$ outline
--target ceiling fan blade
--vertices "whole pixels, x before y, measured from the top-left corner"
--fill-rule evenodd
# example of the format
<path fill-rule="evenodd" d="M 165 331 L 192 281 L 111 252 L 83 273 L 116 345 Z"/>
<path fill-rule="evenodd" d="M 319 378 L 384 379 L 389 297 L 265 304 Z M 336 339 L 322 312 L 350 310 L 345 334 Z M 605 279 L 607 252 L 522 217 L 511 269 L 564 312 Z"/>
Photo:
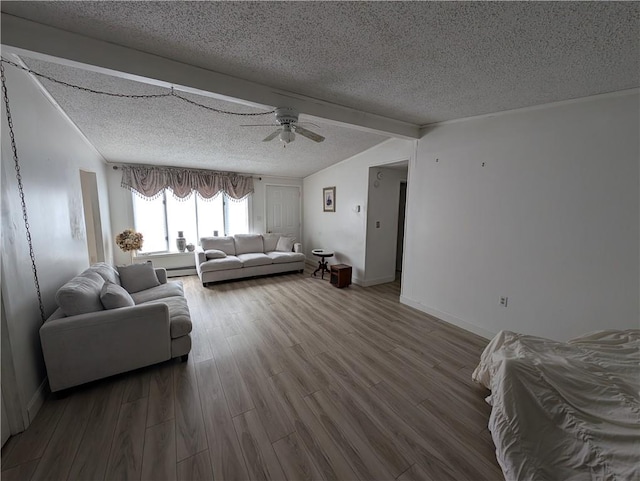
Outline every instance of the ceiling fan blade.
<path fill-rule="evenodd" d="M 281 130 L 282 129 L 278 129 L 265 138 L 264 137 L 263 142 L 271 141 L 272 140 L 278 136 Z"/>
<path fill-rule="evenodd" d="M 293 125 L 295 132 L 313 141 L 317 142 L 321 142 L 325 140 L 325 137 L 299 126 L 300 125 Z"/>
<path fill-rule="evenodd" d="M 242 127 L 253 127 L 264 126 L 277 127 L 278 125 L 279 124 L 275 124 L 271 123 L 272 124 L 244 124 L 239 126 Z"/>

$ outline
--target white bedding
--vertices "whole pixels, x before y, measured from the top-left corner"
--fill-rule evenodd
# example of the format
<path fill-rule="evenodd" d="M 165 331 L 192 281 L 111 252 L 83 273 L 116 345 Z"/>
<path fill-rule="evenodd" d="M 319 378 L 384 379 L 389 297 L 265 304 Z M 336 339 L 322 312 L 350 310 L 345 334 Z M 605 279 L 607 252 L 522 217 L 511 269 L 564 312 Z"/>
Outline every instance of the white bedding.
<path fill-rule="evenodd" d="M 565 343 L 504 331 L 498 334 L 483 352 L 480 363 L 473 374 L 473 379 L 492 391 L 487 400 L 492 406 L 489 426 L 496 448 L 497 459 L 507 480 L 640 480 L 640 330 L 623 331 L 599 331 Z"/>

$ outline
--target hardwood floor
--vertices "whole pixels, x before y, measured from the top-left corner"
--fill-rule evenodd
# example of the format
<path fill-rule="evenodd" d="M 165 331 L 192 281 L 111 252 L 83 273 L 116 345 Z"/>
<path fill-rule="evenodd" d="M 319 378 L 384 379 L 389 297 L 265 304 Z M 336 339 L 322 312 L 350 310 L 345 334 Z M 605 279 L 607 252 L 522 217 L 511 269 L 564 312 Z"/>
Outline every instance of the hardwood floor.
<path fill-rule="evenodd" d="M 399 303 L 399 282 L 366 288 L 353 285 L 340 290 L 308 273 L 294 274 L 219 284 L 204 288 L 196 277 L 182 277 L 193 320 L 193 348 L 187 363 L 172 361 L 75 388 L 63 399 L 48 399 L 28 430 L 11 438 L 2 451 L 2 479 L 145 480 L 268 480 L 503 480 L 486 427 L 490 410 L 484 399 L 488 393 L 469 378 L 487 341 Z"/>

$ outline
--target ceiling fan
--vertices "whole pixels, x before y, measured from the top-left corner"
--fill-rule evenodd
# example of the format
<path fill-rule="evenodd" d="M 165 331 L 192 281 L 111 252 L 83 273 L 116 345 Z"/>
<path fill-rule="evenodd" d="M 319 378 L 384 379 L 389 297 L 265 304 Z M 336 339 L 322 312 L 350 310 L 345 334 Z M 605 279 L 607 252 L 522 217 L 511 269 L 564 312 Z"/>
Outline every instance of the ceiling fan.
<path fill-rule="evenodd" d="M 284 145 L 284 147 L 295 139 L 295 134 L 298 134 L 316 142 L 321 142 L 325 140 L 324 137 L 301 126 L 298 122 L 298 113 L 295 109 L 286 107 L 276 108 L 275 114 L 276 120 L 276 124 L 261 124 L 241 125 L 241 127 L 276 126 L 281 127 L 263 139 L 263 142 L 270 141 L 277 137 Z"/>

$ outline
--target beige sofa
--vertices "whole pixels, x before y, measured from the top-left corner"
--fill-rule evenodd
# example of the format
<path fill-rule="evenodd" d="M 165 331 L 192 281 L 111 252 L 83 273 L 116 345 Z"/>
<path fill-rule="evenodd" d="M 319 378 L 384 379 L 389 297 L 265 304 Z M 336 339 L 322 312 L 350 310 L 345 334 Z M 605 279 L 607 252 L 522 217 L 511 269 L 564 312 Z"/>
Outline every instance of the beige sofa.
<path fill-rule="evenodd" d="M 50 387 L 52 392 L 178 357 L 186 360 L 191 348 L 190 334 L 192 327 L 189 311 L 181 281 L 167 282 L 165 269 L 155 269 L 149 264 L 138 264 L 117 270 L 108 264 L 101 263 L 93 265 L 60 288 L 55 296 L 59 307 L 40 328 L 40 336 Z"/>
<path fill-rule="evenodd" d="M 207 237 L 201 238 L 201 244 L 195 251 L 196 268 L 203 285 L 214 282 L 280 273 L 298 271 L 303 272 L 305 263 L 305 256 L 302 252 L 302 247 L 300 243 L 296 243 L 293 237 L 280 234 L 243 234 L 226 237 Z"/>

